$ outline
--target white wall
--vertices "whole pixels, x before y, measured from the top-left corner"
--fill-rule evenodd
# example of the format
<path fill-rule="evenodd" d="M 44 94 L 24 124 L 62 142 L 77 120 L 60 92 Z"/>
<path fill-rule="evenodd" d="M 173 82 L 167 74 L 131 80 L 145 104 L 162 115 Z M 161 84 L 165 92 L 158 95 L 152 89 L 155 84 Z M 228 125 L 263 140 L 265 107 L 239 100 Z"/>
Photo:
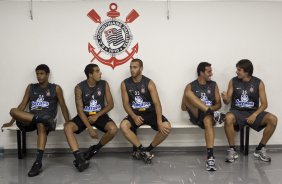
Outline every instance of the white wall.
<path fill-rule="evenodd" d="M 282 2 L 207 2 L 169 2 L 170 14 L 170 19 L 166 20 L 166 2 L 152 1 L 117 1 L 121 15 L 120 19 L 125 20 L 126 15 L 134 8 L 141 16 L 129 25 L 134 37 L 132 44 L 139 42 L 139 53 L 135 56 L 144 60 L 144 74 L 154 80 L 157 86 L 161 100 L 164 114 L 174 124 L 185 124 L 188 120 L 188 115 L 180 110 L 181 99 L 185 85 L 196 78 L 195 72 L 197 64 L 202 61 L 207 61 L 212 63 L 214 74 L 213 79 L 218 83 L 220 91 L 226 90 L 229 79 L 235 75 L 235 64 L 239 59 L 246 58 L 252 60 L 255 67 L 254 75 L 260 77 L 265 83 L 268 96 L 269 106 L 267 110 L 277 115 L 281 120 L 280 95 L 282 88 L 278 81 L 282 76 L 280 68 L 282 41 Z M 20 103 L 25 89 L 28 84 L 36 81 L 34 69 L 38 64 L 45 63 L 51 68 L 51 74 L 50 81 L 61 85 L 72 117 L 76 115 L 74 100 L 74 86 L 84 78 L 83 70 L 92 58 L 87 49 L 88 42 L 95 44 L 92 38 L 98 25 L 91 21 L 86 15 L 91 9 L 95 9 L 103 20 L 107 19 L 106 14 L 109 4 L 113 1 L 50 1 L 37 1 L 33 3 L 33 21 L 29 16 L 29 2 L 21 1 L 0 1 L 0 82 L 1 86 L 0 111 L 2 123 L 10 121 L 9 111 L 11 107 L 15 107 Z M 119 124 L 125 115 L 121 102 L 119 85 L 121 81 L 129 75 L 129 62 L 114 69 L 98 63 L 103 73 L 102 77 L 109 82 L 115 102 L 115 108 L 110 112 L 110 116 Z M 190 130 L 173 130 L 171 136 L 161 145 L 166 146 L 205 146 L 203 132 L 200 128 Z M 48 138 L 47 148 L 68 148 L 63 132 L 53 132 Z M 16 138 L 15 133 L 9 132 L 0 133 L 0 147 L 7 148 L 16 148 Z M 216 130 L 216 145 L 228 145 L 222 128 Z M 112 147 L 129 146 L 120 133 L 108 146 Z M 269 144 L 281 144 L 282 129 L 279 123 L 277 129 Z M 140 134 L 145 145 L 149 144 L 154 132 L 150 130 L 142 130 Z M 91 141 L 89 135 L 85 132 L 78 136 L 82 147 L 87 147 Z M 35 133 L 28 135 L 28 148 L 36 147 Z M 252 132 L 250 143 L 255 145 L 259 142 L 261 134 Z M 59 112 L 59 122 L 64 120 Z M 223 111 L 227 111 L 227 107 L 223 106 Z"/>

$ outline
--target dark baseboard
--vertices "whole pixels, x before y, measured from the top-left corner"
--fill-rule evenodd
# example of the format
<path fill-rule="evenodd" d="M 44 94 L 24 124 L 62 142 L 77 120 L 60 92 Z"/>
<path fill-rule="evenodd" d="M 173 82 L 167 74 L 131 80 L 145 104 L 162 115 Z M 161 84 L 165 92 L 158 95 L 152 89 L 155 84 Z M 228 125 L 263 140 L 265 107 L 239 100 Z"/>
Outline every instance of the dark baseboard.
<path fill-rule="evenodd" d="M 206 147 L 205 146 L 187 147 L 161 147 L 161 146 L 154 149 L 155 152 L 192 152 L 205 151 Z M 113 152 L 118 153 L 129 152 L 133 151 L 131 147 L 112 147 L 110 148 L 106 147 L 101 150 L 101 152 Z M 45 151 L 46 154 L 70 154 L 71 152 L 69 148 L 47 148 Z M 5 149 L 1 147 L 0 148 L 0 156 L 4 154 L 17 154 L 17 149 Z M 267 145 L 268 150 L 273 150 L 282 151 L 282 144 L 277 144 L 279 145 Z M 215 146 L 214 149 L 216 151 L 223 151 L 227 149 L 227 146 Z M 37 149 L 27 149 L 27 153 L 35 153 Z M 251 150 L 255 149 L 256 145 L 250 145 L 250 150 Z M 87 148 L 81 148 L 81 151 L 86 151 Z M 239 150 L 239 146 L 237 146 L 238 148 Z"/>

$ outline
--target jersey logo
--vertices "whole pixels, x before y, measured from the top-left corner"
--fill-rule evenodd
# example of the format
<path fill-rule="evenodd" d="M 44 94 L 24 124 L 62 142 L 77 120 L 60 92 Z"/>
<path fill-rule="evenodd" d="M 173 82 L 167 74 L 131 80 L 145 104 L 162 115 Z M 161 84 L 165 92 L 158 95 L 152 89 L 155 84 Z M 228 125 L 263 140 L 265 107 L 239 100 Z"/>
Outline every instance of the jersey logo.
<path fill-rule="evenodd" d="M 49 107 L 49 103 L 48 101 L 44 101 L 44 97 L 43 95 L 39 95 L 36 101 L 31 101 L 31 110 L 42 110 L 42 108 L 47 108 Z"/>
<path fill-rule="evenodd" d="M 254 107 L 254 102 L 249 101 L 249 96 L 247 94 L 247 90 L 242 90 L 242 92 L 241 99 L 236 99 L 235 104 L 235 106 L 242 108 L 250 108 Z"/>
<path fill-rule="evenodd" d="M 149 102 L 144 102 L 141 96 L 135 96 L 135 101 L 133 101 L 132 106 L 133 109 L 139 109 L 137 110 L 142 109 L 148 109 L 151 105 L 151 103 Z"/>
<path fill-rule="evenodd" d="M 134 9 L 127 15 L 125 22 L 116 18 L 120 16 L 120 12 L 117 11 L 118 5 L 112 2 L 109 6 L 110 11 L 106 14 L 110 18 L 102 22 L 100 17 L 97 12 L 93 9 L 86 15 L 96 23 L 100 23 L 95 33 L 94 38 L 97 47 L 95 52 L 95 47 L 90 44 L 92 43 L 88 43 L 88 50 L 93 56 L 92 63 L 95 59 L 105 65 L 112 67 L 113 69 L 117 66 L 125 63 L 129 60 L 133 58 L 133 57 L 138 51 L 138 43 L 136 43 L 134 47 L 131 48 L 131 51 L 128 51 L 129 46 L 130 46 L 133 39 L 130 28 L 129 29 L 128 23 L 132 23 L 139 15 Z M 120 60 L 116 57 L 121 54 L 122 58 Z M 101 57 L 100 54 L 105 54 Z M 111 57 L 106 58 L 107 55 Z"/>
<path fill-rule="evenodd" d="M 200 98 L 203 103 L 204 101 L 204 104 L 208 106 L 212 106 L 212 101 L 209 100 L 205 93 L 201 93 L 201 97 Z"/>
<path fill-rule="evenodd" d="M 101 111 L 101 105 L 97 103 L 97 101 L 98 100 L 94 99 L 94 95 L 92 95 L 92 98 L 90 102 L 89 106 L 85 106 L 84 108 L 84 112 L 90 113 L 88 114 L 90 115 L 97 114 L 95 113 Z"/>

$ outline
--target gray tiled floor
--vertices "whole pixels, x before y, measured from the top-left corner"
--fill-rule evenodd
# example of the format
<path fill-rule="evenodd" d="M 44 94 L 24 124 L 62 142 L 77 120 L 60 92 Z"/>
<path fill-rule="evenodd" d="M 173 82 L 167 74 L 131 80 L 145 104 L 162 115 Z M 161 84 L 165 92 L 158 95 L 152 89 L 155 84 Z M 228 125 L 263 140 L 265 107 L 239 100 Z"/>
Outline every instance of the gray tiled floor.
<path fill-rule="evenodd" d="M 205 153 L 201 152 L 159 152 L 155 153 L 155 157 L 151 165 L 147 165 L 141 161 L 131 159 L 130 153 L 101 153 L 91 160 L 91 164 L 89 169 L 80 174 L 72 165 L 73 156 L 70 154 L 45 154 L 43 162 L 43 171 L 39 176 L 32 178 L 27 177 L 27 173 L 31 166 L 34 160 L 33 155 L 29 154 L 24 160 L 18 160 L 16 155 L 10 154 L 4 156 L 0 156 L 0 184 L 17 184 L 15 183 L 30 184 L 84 184 L 89 183 L 94 184 L 98 183 L 105 184 L 117 183 L 124 184 L 159 184 L 157 183 L 174 184 L 178 183 L 183 184 L 213 183 L 216 184 L 267 184 L 271 183 L 276 184 L 282 183 L 282 156 L 281 151 L 271 150 L 272 162 L 267 163 L 254 159 L 252 153 L 248 156 L 240 155 L 239 160 L 231 164 L 224 162 L 225 152 L 223 151 L 216 152 L 217 165 L 218 171 L 214 172 L 209 172 L 205 171 Z"/>

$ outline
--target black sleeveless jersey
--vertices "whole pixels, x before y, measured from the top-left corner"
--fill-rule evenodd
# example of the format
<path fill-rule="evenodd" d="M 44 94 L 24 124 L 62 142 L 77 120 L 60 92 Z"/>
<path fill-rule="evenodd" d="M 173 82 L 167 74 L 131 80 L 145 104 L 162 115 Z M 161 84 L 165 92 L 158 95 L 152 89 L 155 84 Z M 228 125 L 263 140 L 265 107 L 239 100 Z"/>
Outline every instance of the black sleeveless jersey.
<path fill-rule="evenodd" d="M 132 77 L 130 77 L 124 80 L 125 85 L 127 93 L 129 98 L 129 102 L 132 109 L 133 109 L 134 113 L 149 112 L 154 111 L 155 109 L 148 87 L 148 85 L 150 81 L 150 79 L 142 75 L 142 78 L 140 82 L 136 83 L 133 81 Z"/>
<path fill-rule="evenodd" d="M 196 96 L 203 101 L 205 105 L 210 106 L 214 105 L 215 103 L 215 90 L 216 82 L 212 81 L 207 81 L 205 85 L 201 85 L 198 81 L 199 80 L 194 80 L 194 81 L 190 83 L 191 87 L 191 89 Z"/>
<path fill-rule="evenodd" d="M 48 84 L 46 88 L 42 88 L 38 83 L 34 84 L 30 84 L 29 99 L 29 109 L 32 114 L 40 115 L 44 114 L 48 114 L 49 115 L 53 118 L 55 118 L 57 114 L 57 109 L 58 101 L 56 91 L 56 84 L 54 84 L 48 83 Z"/>
<path fill-rule="evenodd" d="M 106 82 L 107 81 L 103 80 L 98 81 L 94 87 L 89 87 L 89 86 L 86 80 L 84 80 L 78 84 L 82 92 L 83 108 L 84 113 L 88 116 L 91 115 L 93 115 L 102 110 L 105 106 L 105 100 L 104 102 L 105 94 Z"/>
<path fill-rule="evenodd" d="M 245 82 L 237 77 L 232 78 L 233 90 L 231 106 L 231 109 L 244 110 L 242 111 L 249 110 L 254 110 L 258 109 L 259 105 L 259 88 L 260 82 L 261 80 L 259 78 L 252 76 L 250 80 L 251 81 Z"/>

